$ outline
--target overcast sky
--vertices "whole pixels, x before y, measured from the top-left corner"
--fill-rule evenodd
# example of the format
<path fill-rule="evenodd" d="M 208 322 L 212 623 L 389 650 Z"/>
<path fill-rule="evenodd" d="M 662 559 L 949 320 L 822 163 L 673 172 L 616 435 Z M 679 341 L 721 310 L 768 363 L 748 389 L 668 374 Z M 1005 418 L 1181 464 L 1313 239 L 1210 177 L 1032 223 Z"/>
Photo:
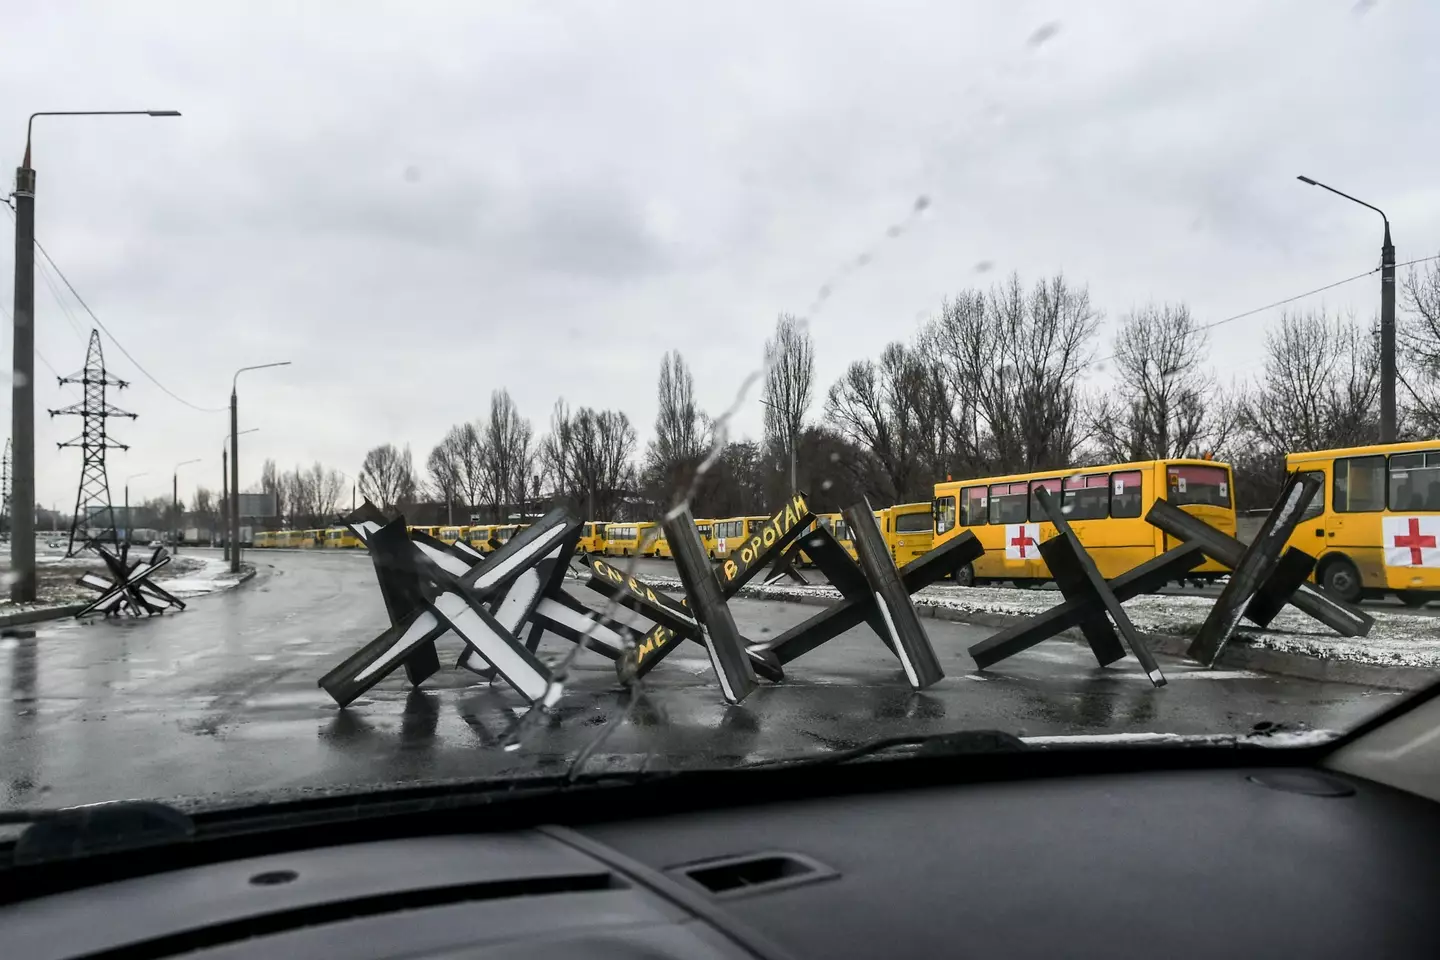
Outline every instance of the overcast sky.
<path fill-rule="evenodd" d="M 946 296 L 1017 270 L 1027 281 L 1057 270 L 1088 286 L 1107 323 L 1147 300 L 1185 300 L 1204 323 L 1360 272 L 1377 264 L 1381 225 L 1372 213 L 1293 179 L 1303 172 L 1387 209 L 1401 260 L 1440 253 L 1438 5 L 1431 2 L 1143 3 L 600 3 L 34 4 L 9 8 L 0 37 L 0 147 L 18 164 L 27 114 L 37 110 L 178 108 L 184 118 L 40 118 L 34 131 L 38 238 L 100 318 L 153 377 L 197 407 L 224 407 L 235 367 L 289 358 L 295 365 L 241 378 L 241 407 L 243 487 L 255 482 L 264 456 L 288 465 L 319 460 L 354 475 L 370 445 L 410 442 L 418 465 L 450 424 L 483 415 L 491 389 L 506 386 L 540 432 L 555 400 L 625 410 L 647 438 L 661 353 L 678 347 L 695 371 L 701 405 L 717 414 L 755 366 L 778 311 L 805 313 L 825 282 L 843 276 L 813 320 L 820 394 L 850 362 L 911 334 Z M 112 428 L 132 449 L 110 459 L 113 496 L 133 473 L 132 500 L 166 492 L 177 461 L 205 458 L 181 471 L 181 494 L 218 483 L 225 414 L 192 410 L 167 397 L 107 340 L 108 366 L 135 385 L 111 400 L 141 416 Z M 81 423 L 42 412 L 79 399 L 38 361 L 37 496 L 47 504 L 73 505 L 80 455 L 55 450 Z M 67 295 L 63 307 L 37 275 L 38 351 L 63 374 L 82 367 L 89 320 Z M 1273 311 L 1217 330 L 1211 350 L 1223 377 L 1253 375 Z M 1302 305 L 1375 312 L 1378 277 L 1343 287 Z M 922 195 L 933 205 L 897 238 L 885 237 Z M 740 431 L 759 435 L 761 407 L 752 398 L 738 416 Z M 0 244 L 0 272 L 11 277 L 13 246 Z M 840 273 L 867 252 L 869 266 Z"/>

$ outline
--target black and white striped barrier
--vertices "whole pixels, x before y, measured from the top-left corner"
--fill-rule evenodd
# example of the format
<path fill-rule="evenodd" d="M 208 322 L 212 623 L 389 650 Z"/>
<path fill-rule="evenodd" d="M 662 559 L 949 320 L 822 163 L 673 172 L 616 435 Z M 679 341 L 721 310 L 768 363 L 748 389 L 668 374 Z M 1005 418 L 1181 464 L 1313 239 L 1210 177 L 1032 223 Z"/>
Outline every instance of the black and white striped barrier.
<path fill-rule="evenodd" d="M 129 542 L 121 544 L 118 553 L 112 553 L 99 543 L 91 545 L 106 564 L 110 578 L 89 571 L 78 578 L 76 583 L 98 592 L 100 596 L 76 614 L 77 619 L 99 611 L 107 617 L 127 614 L 137 616 L 163 613 L 168 607 L 186 608 L 183 602 L 155 584 L 151 578 L 160 569 L 169 564 L 172 558 L 163 548 L 156 548 L 148 560 L 129 560 Z"/>
<path fill-rule="evenodd" d="M 502 678 L 529 703 L 544 699 L 551 688 L 551 671 L 535 656 L 540 636 L 547 629 L 576 642 L 584 638 L 598 651 L 615 659 L 633 640 L 632 632 L 591 613 L 560 587 L 566 567 L 579 538 L 580 523 L 562 510 L 552 511 L 485 558 L 468 547 L 446 544 L 422 534 L 408 536 L 403 518 L 388 522 L 368 503 L 346 520 L 372 553 L 392 621 L 390 628 L 320 679 L 320 685 L 343 707 L 404 663 L 412 683 L 421 682 L 439 666 L 434 642 L 452 632 L 466 645 L 457 664 L 485 676 Z"/>
<path fill-rule="evenodd" d="M 902 581 L 868 501 L 863 501 L 844 510 L 843 515 L 850 529 L 867 590 L 872 594 L 882 629 L 880 633 L 900 661 L 909 685 L 916 690 L 925 689 L 944 677 L 944 672 L 915 610 L 909 593 Z"/>

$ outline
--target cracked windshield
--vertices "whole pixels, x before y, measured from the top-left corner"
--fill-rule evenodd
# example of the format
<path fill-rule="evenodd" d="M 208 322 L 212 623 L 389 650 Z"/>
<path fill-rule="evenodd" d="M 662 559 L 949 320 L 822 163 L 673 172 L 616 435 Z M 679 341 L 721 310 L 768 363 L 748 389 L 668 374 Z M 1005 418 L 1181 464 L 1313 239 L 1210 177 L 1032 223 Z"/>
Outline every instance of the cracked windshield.
<path fill-rule="evenodd" d="M 1440 678 L 1440 219 L 1433 167 L 1440 135 L 1422 119 L 1440 76 L 1432 47 L 1440 10 L 1407 2 L 1146 3 L 641 3 L 67 4 L 16 10 L 0 44 L 0 141 L 16 164 L 3 215 L 8 365 L 0 618 L 0 811 L 143 797 L 199 807 L 421 784 L 547 782 L 911 755 L 937 735 L 983 732 L 991 750 L 1191 743 L 1280 750 L 1328 740 Z"/>

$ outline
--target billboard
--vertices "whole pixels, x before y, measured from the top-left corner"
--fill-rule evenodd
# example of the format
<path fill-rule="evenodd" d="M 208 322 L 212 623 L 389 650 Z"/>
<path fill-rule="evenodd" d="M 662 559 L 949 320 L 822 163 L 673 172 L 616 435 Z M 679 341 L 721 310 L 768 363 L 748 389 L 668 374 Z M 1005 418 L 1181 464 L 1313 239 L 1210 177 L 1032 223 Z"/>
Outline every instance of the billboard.
<path fill-rule="evenodd" d="M 237 497 L 240 517 L 267 518 L 277 516 L 275 493 L 242 493 Z"/>

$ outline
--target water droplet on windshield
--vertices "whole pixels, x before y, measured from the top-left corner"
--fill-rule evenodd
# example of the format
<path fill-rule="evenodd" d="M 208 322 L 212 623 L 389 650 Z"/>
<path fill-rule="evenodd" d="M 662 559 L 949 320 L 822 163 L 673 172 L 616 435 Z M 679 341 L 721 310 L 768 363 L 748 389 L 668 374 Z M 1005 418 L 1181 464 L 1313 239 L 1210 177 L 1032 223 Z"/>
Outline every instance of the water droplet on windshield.
<path fill-rule="evenodd" d="M 1034 31 L 1027 40 L 1027 45 L 1033 48 L 1038 48 L 1056 36 L 1060 30 L 1060 23 L 1052 21 L 1041 26 Z"/>

